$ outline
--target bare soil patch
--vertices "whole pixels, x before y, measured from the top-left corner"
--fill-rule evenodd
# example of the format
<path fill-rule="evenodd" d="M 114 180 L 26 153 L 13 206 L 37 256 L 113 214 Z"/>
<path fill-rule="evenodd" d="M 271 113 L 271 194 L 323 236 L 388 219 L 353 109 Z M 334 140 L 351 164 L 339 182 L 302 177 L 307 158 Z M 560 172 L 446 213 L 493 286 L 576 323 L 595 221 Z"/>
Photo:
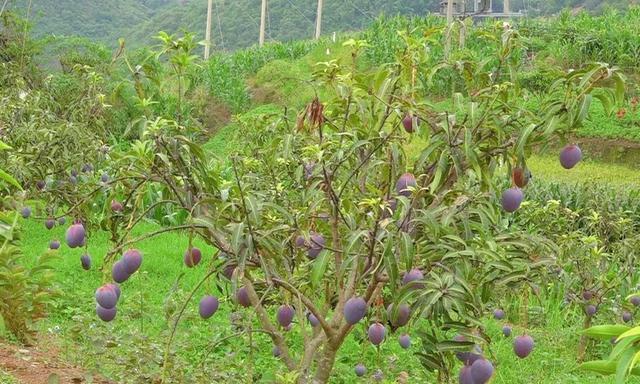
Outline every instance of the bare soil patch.
<path fill-rule="evenodd" d="M 45 340 L 41 340 L 34 346 L 26 347 L 10 344 L 0 339 L 0 369 L 16 378 L 19 383 L 28 384 L 47 384 L 52 383 L 69 384 L 83 383 L 106 384 L 114 384 L 114 383 L 94 374 L 88 372 L 80 367 L 72 365 L 61 360 L 60 353 L 53 345 L 54 344 Z"/>

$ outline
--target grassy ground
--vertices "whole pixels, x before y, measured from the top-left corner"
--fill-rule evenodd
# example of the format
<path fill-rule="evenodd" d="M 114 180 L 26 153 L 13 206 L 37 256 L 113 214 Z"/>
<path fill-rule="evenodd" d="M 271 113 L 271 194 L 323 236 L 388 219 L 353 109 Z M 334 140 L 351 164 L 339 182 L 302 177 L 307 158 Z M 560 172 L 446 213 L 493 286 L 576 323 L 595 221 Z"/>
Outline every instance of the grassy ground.
<path fill-rule="evenodd" d="M 17 384 L 17 381 L 12 376 L 5 372 L 1 370 L 0 371 L 0 383 L 5 384 Z"/>
<path fill-rule="evenodd" d="M 568 183 L 578 183 L 589 182 L 613 185 L 618 186 L 633 186 L 637 187 L 640 183 L 640 173 L 630 167 L 624 165 L 606 164 L 587 159 L 569 171 L 560 166 L 557 156 L 549 155 L 534 155 L 528 161 L 528 165 L 533 175 L 534 179 L 539 178 L 549 181 Z"/>

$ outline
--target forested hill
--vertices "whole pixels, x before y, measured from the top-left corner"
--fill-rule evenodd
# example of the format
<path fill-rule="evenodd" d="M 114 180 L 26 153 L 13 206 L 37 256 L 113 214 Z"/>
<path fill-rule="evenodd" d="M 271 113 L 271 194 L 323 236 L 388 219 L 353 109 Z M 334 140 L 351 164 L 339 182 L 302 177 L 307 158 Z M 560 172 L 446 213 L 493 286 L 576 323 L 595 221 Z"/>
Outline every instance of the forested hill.
<path fill-rule="evenodd" d="M 202 39 L 206 16 L 206 0 L 38 0 L 32 2 L 30 19 L 34 22 L 36 36 L 52 34 L 62 36 L 74 35 L 83 36 L 113 45 L 119 37 L 125 37 L 130 45 L 147 44 L 160 29 L 171 33 L 184 29 L 196 32 Z M 325 0 L 323 26 L 323 33 L 361 29 L 381 13 L 389 15 L 421 15 L 438 9 L 439 0 Z M 257 42 L 260 14 L 260 0 L 214 0 L 213 38 L 217 48 L 229 50 L 252 45 Z M 269 0 L 267 24 L 267 39 L 280 41 L 307 38 L 313 35 L 317 0 Z M 511 0 L 512 10 L 524 10 L 533 15 L 553 13 L 565 7 L 599 11 L 605 6 L 624 7 L 639 0 Z M 9 0 L 9 8 L 21 8 L 20 12 L 24 14 L 29 0 Z M 502 9 L 502 0 L 494 0 L 494 8 Z"/>

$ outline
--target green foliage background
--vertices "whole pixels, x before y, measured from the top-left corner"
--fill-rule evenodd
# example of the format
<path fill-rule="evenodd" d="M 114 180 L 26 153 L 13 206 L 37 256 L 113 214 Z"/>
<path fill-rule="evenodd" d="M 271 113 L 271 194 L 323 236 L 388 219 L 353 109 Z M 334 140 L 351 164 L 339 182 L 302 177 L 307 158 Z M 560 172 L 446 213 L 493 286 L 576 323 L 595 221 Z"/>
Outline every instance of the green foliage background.
<path fill-rule="evenodd" d="M 118 38 L 125 37 L 133 46 L 140 46 L 150 42 L 157 31 L 175 32 L 185 29 L 196 32 L 198 38 L 203 38 L 206 15 L 206 0 L 39 0 L 32 3 L 32 19 L 36 23 L 35 34 L 41 36 L 51 34 L 62 36 L 76 35 L 91 38 L 114 46 Z M 439 0 L 325 0 L 323 27 L 324 33 L 359 30 L 367 26 L 380 14 L 421 16 L 431 11 L 438 11 Z M 213 38 L 218 49 L 228 50 L 251 46 L 257 42 L 260 14 L 260 2 L 255 0 L 214 0 Z M 316 2 L 311 0 L 270 0 L 267 25 L 267 40 L 287 41 L 312 37 L 314 29 Z M 563 8 L 580 8 L 600 12 L 607 7 L 623 8 L 638 1 L 636 0 L 511 0 L 513 11 L 526 10 L 532 16 L 554 13 Z M 24 14 L 28 1 L 9 0 L 9 8 L 21 8 Z M 494 9 L 502 9 L 502 0 L 494 0 Z"/>

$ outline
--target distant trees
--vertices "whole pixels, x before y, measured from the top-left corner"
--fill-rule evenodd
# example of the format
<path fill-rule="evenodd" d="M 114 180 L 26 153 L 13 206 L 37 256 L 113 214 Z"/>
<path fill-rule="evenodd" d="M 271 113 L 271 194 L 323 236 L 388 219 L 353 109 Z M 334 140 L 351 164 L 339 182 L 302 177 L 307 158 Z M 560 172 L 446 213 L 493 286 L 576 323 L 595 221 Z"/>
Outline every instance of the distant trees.
<path fill-rule="evenodd" d="M 34 3 L 31 18 L 35 25 L 35 34 L 78 35 L 96 39 L 114 46 L 118 38 L 126 35 L 129 46 L 148 44 L 159 30 L 174 32 L 184 29 L 197 32 L 199 38 L 204 39 L 203 28 L 206 16 L 206 1 L 186 0 L 89 0 L 81 2 L 70 0 L 42 0 Z M 355 30 L 362 29 L 382 13 L 388 15 L 421 15 L 439 10 L 440 0 L 325 0 L 323 23 L 323 30 L 327 32 Z M 246 47 L 257 43 L 260 13 L 260 3 L 253 0 L 215 0 L 213 35 L 217 48 L 227 50 Z M 314 32 L 315 1 L 303 0 L 269 0 L 266 38 L 282 41 L 311 38 Z M 598 13 L 608 6 L 622 8 L 639 1 L 618 0 L 511 0 L 511 10 L 516 11 L 523 10 L 534 16 L 555 13 L 564 8 L 576 8 L 581 7 Z M 502 10 L 504 0 L 493 0 L 494 10 Z"/>

